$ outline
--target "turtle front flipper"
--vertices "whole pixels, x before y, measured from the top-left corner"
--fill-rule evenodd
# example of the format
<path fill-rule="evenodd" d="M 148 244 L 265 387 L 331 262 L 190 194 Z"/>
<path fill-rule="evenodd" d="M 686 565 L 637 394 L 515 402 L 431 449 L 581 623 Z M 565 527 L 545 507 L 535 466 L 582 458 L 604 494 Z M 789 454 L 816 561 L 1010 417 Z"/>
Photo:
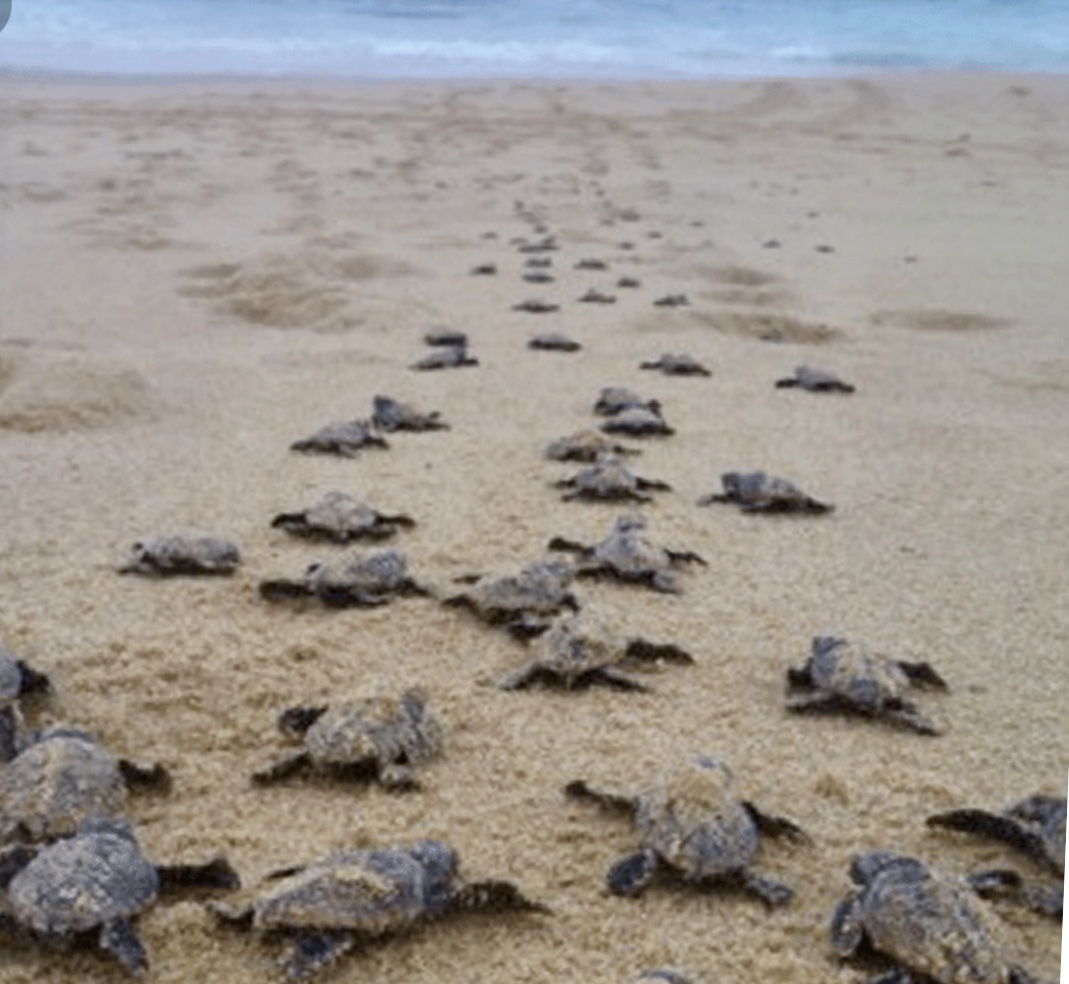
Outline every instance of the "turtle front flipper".
<path fill-rule="evenodd" d="M 16 664 L 20 675 L 19 692 L 20 696 L 49 693 L 52 689 L 51 679 L 45 674 L 37 671 L 21 660 L 17 660 Z"/>
<path fill-rule="evenodd" d="M 567 796 L 574 799 L 583 799 L 591 801 L 607 811 L 617 813 L 623 813 L 629 816 L 633 815 L 636 807 L 635 798 L 620 794 L 612 793 L 592 788 L 583 780 L 575 780 L 565 786 L 564 791 Z"/>
<path fill-rule="evenodd" d="M 860 947 L 864 938 L 864 932 L 859 917 L 859 905 L 857 897 L 850 897 L 840 902 L 833 913 L 830 926 L 830 938 L 832 947 L 839 956 L 847 957 L 855 953 Z"/>
<path fill-rule="evenodd" d="M 285 709 L 280 714 L 277 720 L 277 726 L 280 732 L 291 739 L 300 740 L 316 721 L 327 711 L 328 707 L 324 705 L 313 707 L 297 706 Z"/>
<path fill-rule="evenodd" d="M 17 734 L 19 729 L 17 713 L 14 707 L 0 708 L 0 763 L 9 762 L 16 757 L 18 750 Z"/>
<path fill-rule="evenodd" d="M 650 480 L 642 478 L 637 478 L 637 488 L 642 491 L 673 491 L 672 486 L 665 482 L 657 480 Z"/>
<path fill-rule="evenodd" d="M 1036 833 L 1027 829 L 1015 820 L 979 809 L 959 809 L 938 814 L 928 817 L 926 823 L 930 826 L 956 830 L 1001 841 L 1035 859 L 1041 861 L 1045 855 L 1042 838 Z"/>
<path fill-rule="evenodd" d="M 645 684 L 613 666 L 604 666 L 595 668 L 580 676 L 575 682 L 574 686 L 581 686 L 598 683 L 618 690 L 647 692 L 651 689 Z"/>
<path fill-rule="evenodd" d="M 130 976 L 134 976 L 143 972 L 147 967 L 147 958 L 144 948 L 133 929 L 129 919 L 122 918 L 107 921 L 100 927 L 99 946 L 119 961 Z"/>
<path fill-rule="evenodd" d="M 743 888 L 751 894 L 755 895 L 770 908 L 782 907 L 790 902 L 794 894 L 793 890 L 785 885 L 774 881 L 766 877 L 750 871 L 744 871 L 741 875 Z"/>
<path fill-rule="evenodd" d="M 256 785 L 266 785 L 281 781 L 308 769 L 311 764 L 311 760 L 307 752 L 300 752 L 276 762 L 251 774 L 250 779 Z"/>
<path fill-rule="evenodd" d="M 518 911 L 548 914 L 552 911 L 542 903 L 536 902 L 527 898 L 514 883 L 502 880 L 488 879 L 468 883 L 462 886 L 455 892 L 450 901 L 450 908 L 460 911 L 473 911 L 488 909 L 495 912 L 506 911 Z"/>
<path fill-rule="evenodd" d="M 353 948 L 357 941 L 352 933 L 342 931 L 326 932 L 304 933 L 296 938 L 286 965 L 286 975 L 291 980 L 304 980 L 312 976 Z"/>
<path fill-rule="evenodd" d="M 895 665 L 906 675 L 910 682 L 915 686 L 944 690 L 948 689 L 947 683 L 934 669 L 928 662 L 916 662 L 896 661 Z"/>
<path fill-rule="evenodd" d="M 677 646 L 670 644 L 656 644 L 640 638 L 636 638 L 628 641 L 626 652 L 626 658 L 647 662 L 665 662 L 683 665 L 693 665 L 694 659 L 689 653 Z"/>
<path fill-rule="evenodd" d="M 550 672 L 536 661 L 530 661 L 500 680 L 498 685 L 501 689 L 510 690 L 524 689 L 531 685 L 539 682 L 548 683 L 559 682 L 558 676 Z"/>
<path fill-rule="evenodd" d="M 647 848 L 623 858 L 613 865 L 606 877 L 606 884 L 612 894 L 620 896 L 635 897 L 642 893 L 653 881 L 659 868 L 659 859 L 657 853 L 651 849 Z"/>
<path fill-rule="evenodd" d="M 135 790 L 142 790 L 166 793 L 172 789 L 172 779 L 168 770 L 162 765 L 158 763 L 148 766 L 142 766 L 127 759 L 118 759 L 118 766 L 121 774 L 128 788 Z"/>
<path fill-rule="evenodd" d="M 884 714 L 890 719 L 905 726 L 918 733 L 933 736 L 937 736 L 942 734 L 943 729 L 910 702 L 900 699 L 886 704 Z"/>
<path fill-rule="evenodd" d="M 272 528 L 281 528 L 288 532 L 300 536 L 310 536 L 312 531 L 305 512 L 297 513 L 280 513 L 273 518 L 270 524 Z"/>
<path fill-rule="evenodd" d="M 184 892 L 190 890 L 232 890 L 240 888 L 240 877 L 225 857 L 217 857 L 208 862 L 197 864 L 158 865 L 156 869 L 160 882 L 161 891 L 172 893 Z"/>
<path fill-rule="evenodd" d="M 582 555 L 588 555 L 590 552 L 590 548 L 583 544 L 559 536 L 555 536 L 547 543 L 547 549 L 556 551 L 576 553 Z"/>
<path fill-rule="evenodd" d="M 258 589 L 261 598 L 268 601 L 279 601 L 303 598 L 313 596 L 315 592 L 303 581 L 296 581 L 288 579 L 269 579 L 261 582 Z"/>
<path fill-rule="evenodd" d="M 810 843 L 811 839 L 805 831 L 792 821 L 784 817 L 766 814 L 761 811 L 751 802 L 743 801 L 742 805 L 756 825 L 762 835 L 773 837 L 784 836 L 798 843 Z"/>

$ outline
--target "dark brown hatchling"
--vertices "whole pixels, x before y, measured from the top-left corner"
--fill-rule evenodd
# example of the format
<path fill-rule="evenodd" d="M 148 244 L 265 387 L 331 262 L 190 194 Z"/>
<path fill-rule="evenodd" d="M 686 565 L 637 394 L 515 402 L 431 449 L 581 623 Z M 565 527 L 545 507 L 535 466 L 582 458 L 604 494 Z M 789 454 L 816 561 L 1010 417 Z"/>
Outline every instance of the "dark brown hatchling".
<path fill-rule="evenodd" d="M 436 411 L 425 413 L 413 407 L 386 396 L 376 395 L 373 399 L 372 423 L 378 430 L 390 433 L 400 431 L 422 432 L 448 430 L 450 426 L 442 421 L 440 412 Z"/>
<path fill-rule="evenodd" d="M 170 776 L 162 765 L 144 766 L 114 755 L 82 730 L 64 726 L 51 726 L 31 735 L 29 741 L 9 763 L 0 770 L 0 843 L 20 841 L 41 842 L 72 835 L 82 821 L 93 815 L 119 819 L 125 815 L 127 791 L 169 791 L 171 784 Z"/>
<path fill-rule="evenodd" d="M 330 423 L 306 438 L 297 441 L 290 445 L 291 450 L 307 453 L 331 454 L 349 458 L 356 457 L 361 450 L 368 448 L 386 449 L 389 445 L 386 440 L 372 433 L 369 423 L 361 420 L 350 420 Z"/>
<path fill-rule="evenodd" d="M 155 901 L 161 891 L 200 889 L 233 889 L 239 886 L 238 876 L 224 858 L 200 865 L 154 865 L 141 854 L 130 826 L 122 821 L 94 816 L 82 822 L 76 834 L 41 848 L 15 847 L 0 854 L 0 925 L 27 934 L 52 946 L 72 944 L 82 939 L 92 939 L 133 977 L 147 969 L 147 957 L 131 921 Z"/>
<path fill-rule="evenodd" d="M 634 475 L 616 455 L 603 453 L 589 466 L 570 478 L 555 482 L 555 488 L 571 490 L 561 498 L 565 501 L 619 502 L 625 500 L 640 502 L 653 502 L 654 497 L 644 494 L 648 491 L 671 491 L 671 486 L 661 481 L 647 479 Z"/>
<path fill-rule="evenodd" d="M 559 332 L 549 332 L 536 335 L 528 341 L 527 347 L 534 350 L 573 352 L 581 350 L 582 344 Z"/>
<path fill-rule="evenodd" d="M 569 690 L 580 689 L 596 684 L 627 690 L 648 690 L 647 685 L 625 672 L 626 667 L 647 664 L 671 663 L 689 665 L 694 662 L 689 653 L 674 645 L 653 643 L 641 638 L 625 638 L 615 633 L 607 623 L 586 612 L 558 617 L 533 644 L 534 654 L 520 668 L 506 676 L 499 684 L 504 689 L 520 689 L 539 683 L 562 687 Z"/>
<path fill-rule="evenodd" d="M 120 574 L 136 574 L 151 577 L 196 576 L 228 576 L 233 574 L 241 560 L 237 546 L 231 542 L 214 536 L 191 533 L 169 533 L 142 539 L 134 543 L 128 561 L 118 569 Z"/>
<path fill-rule="evenodd" d="M 33 669 L 23 661 L 16 658 L 0 644 L 0 765 L 14 757 L 18 748 L 22 717 L 19 704 L 24 697 L 48 693 L 51 689 L 51 682 L 47 676 Z"/>
<path fill-rule="evenodd" d="M 350 781 L 376 781 L 385 788 L 396 791 L 416 789 L 419 785 L 412 768 L 437 755 L 441 749 L 441 725 L 419 690 L 408 690 L 400 698 L 370 697 L 328 706 L 296 706 L 284 710 L 278 720 L 278 728 L 287 738 L 302 743 L 302 750 L 252 774 L 252 781 L 259 785 L 271 784 L 299 774 L 310 772 Z"/>
<path fill-rule="evenodd" d="M 645 370 L 658 370 L 667 375 L 690 376 L 703 376 L 708 377 L 713 374 L 701 363 L 688 354 L 682 353 L 664 353 L 656 361 L 643 361 L 638 368 Z"/>
<path fill-rule="evenodd" d="M 572 566 L 567 563 L 542 561 L 525 566 L 518 575 L 501 576 L 471 575 L 457 579 L 472 586 L 466 591 L 444 599 L 443 604 L 454 607 L 465 607 L 489 625 L 502 627 L 517 638 L 528 638 L 544 632 L 554 617 L 566 609 L 578 612 L 579 602 L 569 589 L 574 573 Z"/>
<path fill-rule="evenodd" d="M 659 873 L 670 874 L 691 885 L 705 888 L 734 887 L 758 896 L 769 908 L 785 905 L 794 895 L 789 888 L 753 871 L 751 867 L 758 853 L 762 836 L 785 836 L 802 843 L 809 839 L 791 820 L 765 814 L 739 796 L 732 772 L 722 761 L 695 754 L 678 767 L 654 779 L 646 789 L 633 796 L 598 791 L 580 779 L 569 784 L 565 791 L 569 797 L 591 800 L 609 811 L 631 816 L 642 848 L 614 864 L 606 877 L 610 893 L 633 897 L 645 890 Z"/>
<path fill-rule="evenodd" d="M 777 513 L 805 513 L 818 514 L 831 512 L 835 506 L 813 499 L 788 480 L 768 475 L 762 471 L 740 473 L 730 472 L 720 475 L 724 492 L 701 497 L 696 504 L 702 506 L 718 503 L 737 504 L 744 512 Z"/>
<path fill-rule="evenodd" d="M 858 887 L 836 907 L 831 923 L 831 943 L 838 956 L 850 957 L 866 946 L 893 961 L 897 966 L 868 984 L 1036 984 L 1038 980 L 1013 962 L 1003 941 L 1005 929 L 989 906 L 977 896 L 969 882 L 929 867 L 913 858 L 882 850 L 856 855 L 850 867 L 850 878 Z"/>
<path fill-rule="evenodd" d="M 433 351 L 410 365 L 411 369 L 418 371 L 433 371 L 451 368 L 472 367 L 480 365 L 478 360 L 470 355 L 465 345 L 447 344 L 441 344 L 434 347 Z"/>
<path fill-rule="evenodd" d="M 498 917 L 510 912 L 547 913 L 547 907 L 526 898 L 512 881 L 489 880 L 468 881 L 460 877 L 458 853 L 445 842 L 426 840 L 408 846 L 336 851 L 306 864 L 276 871 L 249 904 L 239 907 L 221 903 L 210 904 L 213 912 L 222 921 L 270 938 L 289 937 L 293 944 L 284 969 L 289 980 L 305 980 L 346 953 L 379 938 L 404 932 L 414 926 L 466 911 L 485 910 Z"/>
<path fill-rule="evenodd" d="M 796 368 L 793 376 L 776 380 L 775 388 L 797 388 L 812 392 L 824 393 L 831 392 L 853 393 L 856 389 L 853 385 L 846 383 L 833 373 L 806 366 L 800 366 Z"/>
<path fill-rule="evenodd" d="M 678 593 L 674 568 L 685 563 L 707 564 L 700 556 L 690 551 L 671 550 L 655 544 L 645 536 L 646 520 L 638 515 L 624 515 L 617 518 L 608 536 L 599 543 L 589 546 L 560 537 L 554 537 L 548 544 L 548 549 L 575 553 L 580 555 L 574 573 L 580 577 L 609 577 L 626 582 L 644 584 L 659 592 Z"/>
<path fill-rule="evenodd" d="M 926 735 L 938 735 L 942 730 L 903 695 L 912 687 L 946 690 L 948 685 L 927 662 L 909 662 L 890 659 L 840 637 L 818 636 L 813 639 L 810 656 L 804 665 L 787 670 L 787 708 L 794 712 L 851 713 L 873 718 L 884 718 Z"/>
<path fill-rule="evenodd" d="M 393 596 L 428 595 L 429 591 L 407 575 L 407 560 L 404 554 L 395 550 L 385 550 L 367 554 L 353 549 L 333 560 L 310 565 L 300 580 L 276 579 L 261 582 L 258 593 L 267 601 L 277 601 L 314 597 L 329 607 L 337 608 L 378 606 L 389 603 Z"/>
<path fill-rule="evenodd" d="M 603 453 L 618 455 L 636 455 L 640 453 L 639 449 L 631 448 L 607 438 L 596 431 L 585 429 L 555 441 L 548 445 L 545 451 L 546 458 L 562 461 L 593 462 Z"/>
<path fill-rule="evenodd" d="M 380 513 L 368 505 L 343 492 L 334 491 L 326 494 L 318 501 L 301 512 L 277 514 L 270 524 L 296 536 L 345 543 L 356 540 L 381 540 L 394 536 L 398 530 L 411 528 L 416 525 L 414 520 L 405 514 L 388 515 Z"/>
<path fill-rule="evenodd" d="M 949 811 L 931 816 L 927 820 L 928 825 L 968 833 L 975 836 L 1001 841 L 1023 854 L 1058 877 L 1055 885 L 1019 885 L 1019 898 L 1032 908 L 1060 919 L 1063 913 L 1067 804 L 1066 798 L 1036 794 L 1010 804 L 999 812 L 968 808 Z"/>

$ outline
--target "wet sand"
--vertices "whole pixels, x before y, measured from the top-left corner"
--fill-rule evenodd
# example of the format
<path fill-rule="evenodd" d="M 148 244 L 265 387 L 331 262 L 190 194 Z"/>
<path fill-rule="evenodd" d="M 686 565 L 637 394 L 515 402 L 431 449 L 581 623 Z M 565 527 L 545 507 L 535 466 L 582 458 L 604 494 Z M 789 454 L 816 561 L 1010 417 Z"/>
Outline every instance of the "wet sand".
<path fill-rule="evenodd" d="M 76 83 L 5 76 L 0 111 L 5 138 L 0 345 L 0 640 L 56 682 L 39 719 L 77 722 L 120 753 L 172 769 L 174 793 L 129 802 L 143 848 L 160 861 L 226 853 L 248 881 L 337 847 L 443 837 L 458 847 L 467 874 L 514 878 L 552 917 L 472 918 L 435 926 L 347 958 L 323 977 L 332 981 L 625 981 L 646 968 L 676 967 L 697 981 L 855 982 L 865 972 L 831 956 L 826 927 L 854 852 L 876 847 L 905 851 L 956 872 L 1010 864 L 1037 880 L 1043 873 L 1003 848 L 926 830 L 924 816 L 963 804 L 995 808 L 1035 791 L 1063 795 L 1068 758 L 1065 482 L 1069 453 L 1064 241 L 1069 202 L 1069 79 L 963 76 L 659 85 L 472 83 L 329 86 L 298 82 Z M 525 658 L 518 643 L 431 599 L 406 599 L 369 611 L 267 605 L 256 594 L 261 578 L 293 575 L 334 551 L 269 528 L 270 518 L 338 488 L 419 523 L 396 538 L 417 578 L 444 594 L 467 572 L 508 572 L 544 556 L 551 536 L 600 540 L 620 508 L 562 502 L 550 484 L 576 470 L 543 458 L 548 441 L 598 422 L 589 405 L 611 383 L 660 399 L 675 436 L 643 442 L 633 470 L 674 486 L 644 510 L 654 539 L 702 553 L 709 567 L 681 573 L 678 596 L 584 580 L 576 591 L 624 633 L 685 646 L 697 663 L 652 672 L 650 693 L 499 691 L 496 681 Z M 790 907 L 771 913 L 746 896 L 653 889 L 636 901 L 603 892 L 605 868 L 635 843 L 629 827 L 561 794 L 572 778 L 631 790 L 695 750 L 729 762 L 746 798 L 805 827 L 814 844 L 765 843 L 759 869 L 797 889 Z M 272 722 L 284 706 L 401 689 L 421 684 L 446 724 L 446 756 L 422 770 L 423 790 L 405 795 L 312 781 L 253 789 L 247 775 L 283 751 Z M 947 730 L 934 739 L 865 720 L 794 716 L 784 711 L 783 676 L 820 632 L 845 634 L 901 660 L 931 660 L 952 689 L 917 699 Z M 271 981 L 281 949 L 220 929 L 197 902 L 158 905 L 139 919 L 154 982 Z M 134 539 L 178 526 L 205 529 L 238 542 L 244 562 L 232 579 L 148 581 L 114 574 Z M 333 420 L 367 416 L 378 392 L 442 412 L 450 431 L 390 436 L 391 448 L 348 459 L 293 454 L 288 444 Z M 762 517 L 696 504 L 725 471 L 762 468 L 837 506 L 829 517 Z M 99 956 L 18 945 L 4 954 L 4 984 L 116 981 L 122 972 Z M 1057 978 L 1061 927 L 1043 916 L 1002 908 L 1022 963 L 1045 979 Z M 409 370 L 435 324 L 467 331 L 479 367 L 425 374 Z M 799 363 L 834 369 L 858 387 L 852 396 L 820 396 L 772 387 Z M 712 378 L 672 378 L 636 368 L 665 351 L 687 351 L 711 367 Z M 529 284 L 521 245 L 550 234 L 553 283 Z M 577 354 L 527 351 L 530 334 L 559 329 L 584 344 Z M 511 310 L 530 297 L 561 305 L 544 316 Z M 616 295 L 613 305 L 577 302 L 590 287 Z M 670 293 L 686 294 L 687 307 L 653 306 Z M 575 270 L 584 257 L 606 261 L 606 271 Z"/>

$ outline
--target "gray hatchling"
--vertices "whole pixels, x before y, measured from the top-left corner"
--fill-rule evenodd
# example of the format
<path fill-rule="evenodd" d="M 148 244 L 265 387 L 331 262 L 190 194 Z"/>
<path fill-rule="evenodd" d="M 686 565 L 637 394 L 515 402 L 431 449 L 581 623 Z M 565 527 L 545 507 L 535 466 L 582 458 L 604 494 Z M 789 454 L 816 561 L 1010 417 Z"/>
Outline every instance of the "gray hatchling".
<path fill-rule="evenodd" d="M 606 622 L 585 612 L 558 617 L 544 634 L 533 643 L 534 655 L 519 668 L 505 677 L 499 684 L 504 689 L 522 689 L 538 682 L 571 690 L 598 684 L 625 690 L 648 690 L 646 685 L 625 672 L 625 667 L 646 664 L 670 663 L 688 665 L 694 662 L 689 653 L 675 645 L 653 643 L 641 638 L 625 638 L 614 632 Z"/>
<path fill-rule="evenodd" d="M 600 454 L 596 461 L 573 476 L 555 483 L 556 488 L 571 490 L 561 497 L 566 501 L 616 502 L 626 500 L 641 502 L 652 502 L 655 498 L 644 493 L 648 491 L 671 491 L 671 486 L 661 481 L 642 478 L 632 473 L 615 454 Z"/>
<path fill-rule="evenodd" d="M 450 426 L 442 421 L 440 412 L 436 411 L 425 413 L 409 405 L 383 395 L 376 395 L 373 400 L 372 424 L 381 431 L 388 432 L 405 431 L 418 432 L 448 430 Z"/>
<path fill-rule="evenodd" d="M 614 295 L 608 294 L 595 288 L 591 287 L 582 295 L 578 299 L 579 302 L 586 303 L 611 304 L 615 303 L 617 299 Z"/>
<path fill-rule="evenodd" d="M 1025 903 L 1038 911 L 1061 918 L 1063 911 L 1066 834 L 1067 798 L 1036 794 L 1015 802 L 998 812 L 970 808 L 953 810 L 930 816 L 927 825 L 959 831 L 1003 842 L 1059 877 L 1059 883 L 1052 886 L 1021 885 L 1020 896 Z"/>
<path fill-rule="evenodd" d="M 624 434 L 634 437 L 669 436 L 675 433 L 674 429 L 666 423 L 659 411 L 638 407 L 634 407 L 620 412 L 609 419 L 600 428 L 603 432 L 611 434 Z"/>
<path fill-rule="evenodd" d="M 385 550 L 367 554 L 352 549 L 334 560 L 310 565 L 300 580 L 276 579 L 260 582 L 259 591 L 264 600 L 275 601 L 313 597 L 329 607 L 368 607 L 388 604 L 393 595 L 429 595 L 429 591 L 407 575 L 407 558 L 398 550 Z"/>
<path fill-rule="evenodd" d="M 791 889 L 751 870 L 763 836 L 786 836 L 801 843 L 809 840 L 803 831 L 789 819 L 763 814 L 757 807 L 739 797 L 732 772 L 721 760 L 696 754 L 676 768 L 656 778 L 647 788 L 634 796 L 598 791 L 580 779 L 569 784 L 565 791 L 569 797 L 594 801 L 606 810 L 631 816 L 640 840 L 641 850 L 618 861 L 607 874 L 608 889 L 615 895 L 635 896 L 645 890 L 659 872 L 672 873 L 690 885 L 707 888 L 734 886 L 757 896 L 770 907 L 785 905 L 793 895 Z"/>
<path fill-rule="evenodd" d="M 470 575 L 457 579 L 461 583 L 471 584 L 469 590 L 442 600 L 446 606 L 467 608 L 486 623 L 504 628 L 517 638 L 528 638 L 546 631 L 553 617 L 567 609 L 579 611 L 579 602 L 569 589 L 574 575 L 573 567 L 567 563 L 542 561 L 527 565 L 516 575 L 501 576 L 485 575 Z"/>
<path fill-rule="evenodd" d="M 440 344 L 435 346 L 433 351 L 411 364 L 410 368 L 417 371 L 432 371 L 451 368 L 471 367 L 480 365 L 478 360 L 470 355 L 465 345 L 449 344 Z"/>
<path fill-rule="evenodd" d="M 821 502 L 809 496 L 788 480 L 768 475 L 762 471 L 749 472 L 730 472 L 720 475 L 724 492 L 701 497 L 696 504 L 702 506 L 718 503 L 727 503 L 737 505 L 745 512 L 778 513 L 828 513 L 834 509 L 833 505 Z"/>
<path fill-rule="evenodd" d="M 296 706 L 284 710 L 278 720 L 279 730 L 290 739 L 302 743 L 302 750 L 252 774 L 253 782 L 260 785 L 271 784 L 298 774 L 310 772 L 345 780 L 376 781 L 387 789 L 402 791 L 419 788 L 412 767 L 437 755 L 441 748 L 441 725 L 427 705 L 425 695 L 418 690 L 407 690 L 400 698 L 368 697 L 331 706 Z"/>
<path fill-rule="evenodd" d="M 398 530 L 415 527 L 415 521 L 405 514 L 388 515 L 380 513 L 365 503 L 343 492 L 335 491 L 326 494 L 317 502 L 300 512 L 277 514 L 270 524 L 296 536 L 344 543 L 356 540 L 381 540 L 394 536 Z"/>
<path fill-rule="evenodd" d="M 536 335 L 529 339 L 527 347 L 534 350 L 573 352 L 582 350 L 582 344 L 559 332 L 549 332 Z"/>
<path fill-rule="evenodd" d="M 21 699 L 27 696 L 45 694 L 51 690 L 51 683 L 47 676 L 33 669 L 23 661 L 16 658 L 0 644 L 0 763 L 9 761 L 17 752 L 22 717 L 19 706 Z"/>
<path fill-rule="evenodd" d="M 523 301 L 513 305 L 511 310 L 522 312 L 540 314 L 551 313 L 559 310 L 560 304 L 543 299 L 536 298 Z"/>
<path fill-rule="evenodd" d="M 546 447 L 545 454 L 548 459 L 563 461 L 593 462 L 603 453 L 618 455 L 635 455 L 641 453 L 638 449 L 628 447 L 612 440 L 593 430 L 585 429 L 554 441 Z"/>
<path fill-rule="evenodd" d="M 682 353 L 664 353 L 656 361 L 643 361 L 638 368 L 645 370 L 658 370 L 667 375 L 692 376 L 701 376 L 708 377 L 713 374 L 701 363 L 688 354 Z"/>
<path fill-rule="evenodd" d="M 1012 961 L 1003 939 L 1004 927 L 968 881 L 931 868 L 913 858 L 881 850 L 857 855 L 850 866 L 850 878 L 858 887 L 836 907 L 831 923 L 831 943 L 840 957 L 851 957 L 865 945 L 895 962 L 897 968 L 871 980 L 869 984 L 1036 984 L 1038 980 Z"/>
<path fill-rule="evenodd" d="M 369 423 L 362 420 L 350 420 L 330 423 L 306 438 L 297 441 L 291 444 L 291 450 L 307 453 L 331 454 L 349 458 L 357 456 L 360 450 L 368 448 L 388 448 L 388 443 L 382 438 L 372 433 Z"/>
<path fill-rule="evenodd" d="M 131 976 L 141 974 L 147 966 L 147 957 L 131 923 L 135 916 L 154 902 L 161 890 L 202 889 L 233 889 L 239 886 L 238 876 L 223 857 L 201 865 L 154 865 L 141 854 L 128 823 L 94 816 L 82 822 L 76 835 L 38 849 L 19 846 L 0 853 L 0 890 L 6 889 L 6 901 L 0 896 L 0 928 L 23 931 L 51 945 L 73 943 L 79 938 L 95 936 L 98 946 L 119 962 Z"/>
<path fill-rule="evenodd" d="M 707 564 L 702 557 L 693 552 L 672 550 L 656 545 L 645 536 L 646 522 L 642 516 L 632 514 L 620 516 L 616 519 L 608 536 L 598 543 L 590 546 L 560 537 L 554 537 L 548 544 L 548 549 L 575 553 L 580 555 L 575 572 L 578 577 L 609 577 L 626 582 L 644 584 L 659 592 L 678 593 L 674 568 L 683 563 Z"/>
<path fill-rule="evenodd" d="M 428 330 L 423 337 L 425 344 L 435 347 L 444 346 L 454 346 L 465 347 L 468 343 L 468 337 L 465 332 L 444 326 L 438 326 Z"/>
<path fill-rule="evenodd" d="M 645 399 L 636 392 L 625 387 L 617 386 L 602 387 L 597 399 L 593 405 L 594 413 L 605 416 L 614 416 L 627 410 L 636 409 L 645 409 L 659 415 L 661 407 L 660 402 L 654 399 Z"/>
<path fill-rule="evenodd" d="M 671 308 L 685 306 L 689 306 L 689 300 L 686 294 L 682 293 L 666 294 L 653 301 L 654 306 Z"/>
<path fill-rule="evenodd" d="M 797 366 L 793 376 L 779 379 L 775 384 L 776 388 L 797 388 L 812 392 L 824 393 L 831 392 L 853 393 L 856 389 L 853 385 L 846 383 L 833 373 L 819 369 L 803 366 Z"/>
<path fill-rule="evenodd" d="M 909 662 L 890 659 L 840 637 L 819 636 L 812 639 L 811 654 L 803 666 L 787 670 L 787 708 L 799 712 L 851 713 L 874 718 L 885 718 L 925 735 L 938 735 L 942 730 L 903 695 L 912 687 L 946 690 L 948 684 L 927 662 Z"/>
<path fill-rule="evenodd" d="M 127 562 L 119 568 L 119 574 L 135 574 L 152 577 L 165 577 L 189 575 L 228 576 L 233 574 L 241 560 L 237 546 L 231 542 L 214 536 L 191 533 L 169 533 L 142 539 L 134 543 Z"/>
<path fill-rule="evenodd" d="M 142 766 L 114 755 L 84 731 L 60 725 L 54 725 L 33 734 L 27 744 L 0 772 L 0 842 L 29 841 L 47 841 L 75 833 L 80 823 L 93 815 L 118 819 L 125 815 L 127 791 L 169 791 L 171 784 L 169 773 L 162 765 Z"/>
<path fill-rule="evenodd" d="M 268 882 L 249 904 L 240 907 L 218 902 L 210 904 L 212 912 L 222 921 L 267 937 L 287 936 L 294 942 L 285 965 L 288 980 L 305 980 L 352 949 L 448 915 L 473 910 L 486 910 L 498 917 L 509 911 L 547 913 L 547 907 L 527 899 L 513 882 L 497 880 L 466 881 L 460 876 L 458 853 L 445 842 L 426 840 L 408 846 L 335 851 L 312 862 L 268 874 Z"/>

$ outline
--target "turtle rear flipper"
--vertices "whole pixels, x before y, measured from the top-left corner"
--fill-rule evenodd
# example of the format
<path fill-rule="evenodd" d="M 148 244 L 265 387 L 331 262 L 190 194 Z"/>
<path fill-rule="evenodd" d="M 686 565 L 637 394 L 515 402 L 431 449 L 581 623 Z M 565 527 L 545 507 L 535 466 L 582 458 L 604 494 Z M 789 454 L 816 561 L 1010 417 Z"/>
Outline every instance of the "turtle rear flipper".
<path fill-rule="evenodd" d="M 621 859 L 612 866 L 606 877 L 606 883 L 609 891 L 615 895 L 634 897 L 640 894 L 651 884 L 659 869 L 659 857 L 653 849 L 644 849 Z"/>
<path fill-rule="evenodd" d="M 830 936 L 832 947 L 839 956 L 844 957 L 850 956 L 859 949 L 864 939 L 864 930 L 858 918 L 859 912 L 858 900 L 852 897 L 840 902 L 833 913 L 830 926 Z"/>
<path fill-rule="evenodd" d="M 286 975 L 291 980 L 304 980 L 328 965 L 353 948 L 356 944 L 356 937 L 351 933 L 344 931 L 305 932 L 295 939 L 290 955 L 286 963 Z"/>
<path fill-rule="evenodd" d="M 773 837 L 784 836 L 798 843 L 810 843 L 811 839 L 804 830 L 792 821 L 784 817 L 763 813 L 751 802 L 743 801 L 742 805 L 756 825 L 762 835 Z"/>
<path fill-rule="evenodd" d="M 147 958 L 144 948 L 133 929 L 130 919 L 122 918 L 108 921 L 101 926 L 99 938 L 99 946 L 118 960 L 130 976 L 140 975 L 147 967 Z"/>
<path fill-rule="evenodd" d="M 170 792 L 173 784 L 169 771 L 162 765 L 157 763 L 147 767 L 139 765 L 127 759 L 118 759 L 118 766 L 127 787 L 134 790 L 149 790 L 164 793 Z"/>
<path fill-rule="evenodd" d="M 463 885 L 455 892 L 450 901 L 450 908 L 460 911 L 473 911 L 488 909 L 495 912 L 506 911 L 518 911 L 548 914 L 552 911 L 543 904 L 526 898 L 514 883 L 502 880 L 488 879 L 473 882 Z"/>
<path fill-rule="evenodd" d="M 920 712 L 918 708 L 910 702 L 899 699 L 886 705 L 885 716 L 903 725 L 920 734 L 935 736 L 941 735 L 944 731 L 937 723 L 927 716 Z"/>

